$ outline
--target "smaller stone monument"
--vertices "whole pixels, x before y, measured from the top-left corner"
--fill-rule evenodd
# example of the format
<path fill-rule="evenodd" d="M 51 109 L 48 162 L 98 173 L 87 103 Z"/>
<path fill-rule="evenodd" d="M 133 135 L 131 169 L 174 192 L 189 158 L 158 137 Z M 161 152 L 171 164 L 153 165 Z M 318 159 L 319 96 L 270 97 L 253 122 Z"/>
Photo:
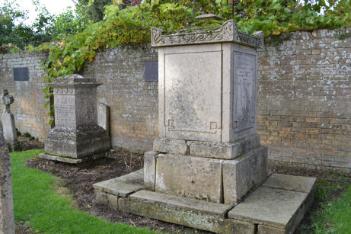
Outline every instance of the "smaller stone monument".
<path fill-rule="evenodd" d="M 3 127 L 3 132 L 5 141 L 10 148 L 10 149 L 14 149 L 16 142 L 16 135 L 17 137 L 16 131 L 14 115 L 11 112 L 10 107 L 14 102 L 14 97 L 10 95 L 7 89 L 3 89 L 3 95 L 2 99 L 3 103 L 5 106 L 4 110 L 2 114 L 2 118 L 1 119 Z"/>
<path fill-rule="evenodd" d="M 110 138 L 106 130 L 98 125 L 97 116 L 97 110 L 96 91 L 99 84 L 93 79 L 88 79 L 77 74 L 59 78 L 50 86 L 54 88 L 55 127 L 49 131 L 48 138 L 45 144 L 45 153 L 41 155 L 42 158 L 74 164 L 104 156 L 111 147 L 110 142 Z"/>
<path fill-rule="evenodd" d="M 15 227 L 13 207 L 12 182 L 11 179 L 10 160 L 5 141 L 4 140 L 2 126 L 0 122 L 0 233 L 11 234 L 15 234 Z"/>

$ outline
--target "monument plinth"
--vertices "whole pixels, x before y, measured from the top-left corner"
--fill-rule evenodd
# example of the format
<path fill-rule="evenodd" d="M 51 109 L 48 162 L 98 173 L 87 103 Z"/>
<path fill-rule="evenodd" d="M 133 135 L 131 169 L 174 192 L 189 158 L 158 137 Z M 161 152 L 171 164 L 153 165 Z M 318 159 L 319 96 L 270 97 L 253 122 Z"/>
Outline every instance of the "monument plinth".
<path fill-rule="evenodd" d="M 72 75 L 67 77 L 59 78 L 52 84 L 54 96 L 55 120 L 55 127 L 49 131 L 48 137 L 45 143 L 45 153 L 41 155 L 42 158 L 70 163 L 78 163 L 96 158 L 104 155 L 110 148 L 110 139 L 108 134 L 102 127 L 98 126 L 97 121 L 96 89 L 100 85 L 93 79 L 88 79 L 78 75 Z"/>
<path fill-rule="evenodd" d="M 159 137 L 154 142 L 152 151 L 144 154 L 144 169 L 126 176 L 98 183 L 94 185 L 98 201 L 109 205 L 117 209 L 165 221 L 219 233 L 262 233 L 266 232 L 285 233 L 295 229 L 311 201 L 310 193 L 316 180 L 310 178 L 275 175 L 268 178 L 267 167 L 267 148 L 261 145 L 256 129 L 257 48 L 263 44 L 263 36 L 253 36 L 238 32 L 234 21 L 228 21 L 216 30 L 186 30 L 170 35 L 163 35 L 160 29 L 152 29 L 152 46 L 158 47 L 159 79 Z M 268 217 L 260 214 L 260 205 L 267 203 L 263 211 L 281 209 L 282 215 Z M 279 199 L 280 190 L 284 195 L 281 202 L 275 203 L 271 199 Z M 297 182 L 297 186 L 291 186 L 291 181 Z M 286 203 L 287 199 L 293 200 Z"/>

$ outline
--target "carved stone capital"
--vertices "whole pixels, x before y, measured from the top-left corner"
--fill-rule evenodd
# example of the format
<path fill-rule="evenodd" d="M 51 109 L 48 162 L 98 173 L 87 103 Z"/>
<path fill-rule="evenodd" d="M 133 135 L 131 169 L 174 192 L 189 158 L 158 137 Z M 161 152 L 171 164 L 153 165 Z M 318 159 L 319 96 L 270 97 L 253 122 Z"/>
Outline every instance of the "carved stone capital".
<path fill-rule="evenodd" d="M 260 37 L 250 35 L 238 31 L 236 25 L 233 20 L 229 20 L 225 22 L 224 21 L 223 25 L 216 29 L 212 30 L 200 30 L 200 29 L 192 31 L 180 31 L 176 33 L 166 35 L 162 34 L 162 30 L 154 27 L 151 31 L 151 43 L 152 47 L 161 47 L 181 45 L 202 44 L 214 43 L 227 42 L 235 42 L 253 47 L 259 47 L 262 45 L 262 41 Z"/>

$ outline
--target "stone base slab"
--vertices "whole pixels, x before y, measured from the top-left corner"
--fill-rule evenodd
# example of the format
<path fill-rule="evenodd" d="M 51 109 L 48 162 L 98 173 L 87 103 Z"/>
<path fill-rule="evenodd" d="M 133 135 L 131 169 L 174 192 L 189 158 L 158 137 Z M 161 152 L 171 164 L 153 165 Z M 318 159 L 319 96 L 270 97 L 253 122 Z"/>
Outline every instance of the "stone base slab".
<path fill-rule="evenodd" d="M 108 181 L 98 183 L 94 185 L 97 201 L 106 204 L 117 210 L 131 213 L 168 222 L 217 233 L 264 234 L 264 233 L 277 234 L 293 233 L 312 203 L 315 178 L 275 174 L 271 175 L 266 182 L 250 194 L 238 205 L 207 202 L 195 199 L 144 190 L 142 189 L 143 171 L 142 170 Z M 128 191 L 126 193 L 126 185 L 130 186 Z"/>
<path fill-rule="evenodd" d="M 105 157 L 107 156 L 108 152 L 103 153 L 95 154 L 89 157 L 79 158 L 73 158 L 60 156 L 54 155 L 49 154 L 45 153 L 40 154 L 39 157 L 40 158 L 48 160 L 60 162 L 72 164 L 78 164 L 94 160 Z"/>
<path fill-rule="evenodd" d="M 50 130 L 48 137 L 45 143 L 45 153 L 49 155 L 53 155 L 62 158 L 70 158 L 73 160 L 67 160 L 72 162 L 74 161 L 78 162 L 88 160 L 85 158 L 90 158 L 94 155 L 103 153 L 109 151 L 111 147 L 110 140 L 109 136 L 105 130 L 98 126 L 91 126 L 86 128 L 75 129 L 55 128 Z"/>
<path fill-rule="evenodd" d="M 171 154 L 190 155 L 200 157 L 220 159 L 233 159 L 247 153 L 252 150 L 260 146 L 260 139 L 257 134 L 253 134 L 244 138 L 233 143 L 206 142 L 202 141 L 188 141 L 179 139 L 159 138 L 154 140 L 153 151 L 166 154 Z"/>
<path fill-rule="evenodd" d="M 238 203 L 243 196 L 251 189 L 263 183 L 267 177 L 267 149 L 261 146 L 235 159 L 227 160 L 199 157 L 191 155 L 165 154 L 158 154 L 155 152 L 147 152 L 144 156 L 144 176 L 146 188 L 153 191 L 203 200 L 211 202 L 230 204 Z"/>

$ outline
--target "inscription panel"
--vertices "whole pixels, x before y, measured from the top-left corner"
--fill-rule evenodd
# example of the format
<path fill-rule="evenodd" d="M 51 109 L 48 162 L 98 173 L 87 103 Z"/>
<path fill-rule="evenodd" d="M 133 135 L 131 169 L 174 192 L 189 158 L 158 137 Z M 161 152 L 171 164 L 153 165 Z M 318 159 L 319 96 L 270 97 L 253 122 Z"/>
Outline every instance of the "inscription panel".
<path fill-rule="evenodd" d="M 144 64 L 144 80 L 147 82 L 157 82 L 158 80 L 158 61 L 146 61 Z"/>
<path fill-rule="evenodd" d="M 57 127 L 75 128 L 75 100 L 73 95 L 55 95 L 55 123 Z"/>
<path fill-rule="evenodd" d="M 256 92 L 256 78 L 257 74 L 256 67 L 256 56 L 257 55 L 241 51 L 237 51 L 235 49 L 233 53 L 234 55 L 234 98 L 233 102 L 234 106 L 233 117 L 233 127 L 235 132 L 239 132 L 247 130 L 255 126 Z"/>
<path fill-rule="evenodd" d="M 210 51 L 206 52 L 196 52 L 165 54 L 165 61 L 164 89 L 165 97 L 165 120 L 166 136 L 172 138 L 177 138 L 195 140 L 206 140 L 219 141 L 221 136 L 221 87 L 222 73 L 221 69 L 222 51 Z"/>
<path fill-rule="evenodd" d="M 13 68 L 14 81 L 29 81 L 29 72 L 28 67 L 16 67 L 18 68 Z"/>

